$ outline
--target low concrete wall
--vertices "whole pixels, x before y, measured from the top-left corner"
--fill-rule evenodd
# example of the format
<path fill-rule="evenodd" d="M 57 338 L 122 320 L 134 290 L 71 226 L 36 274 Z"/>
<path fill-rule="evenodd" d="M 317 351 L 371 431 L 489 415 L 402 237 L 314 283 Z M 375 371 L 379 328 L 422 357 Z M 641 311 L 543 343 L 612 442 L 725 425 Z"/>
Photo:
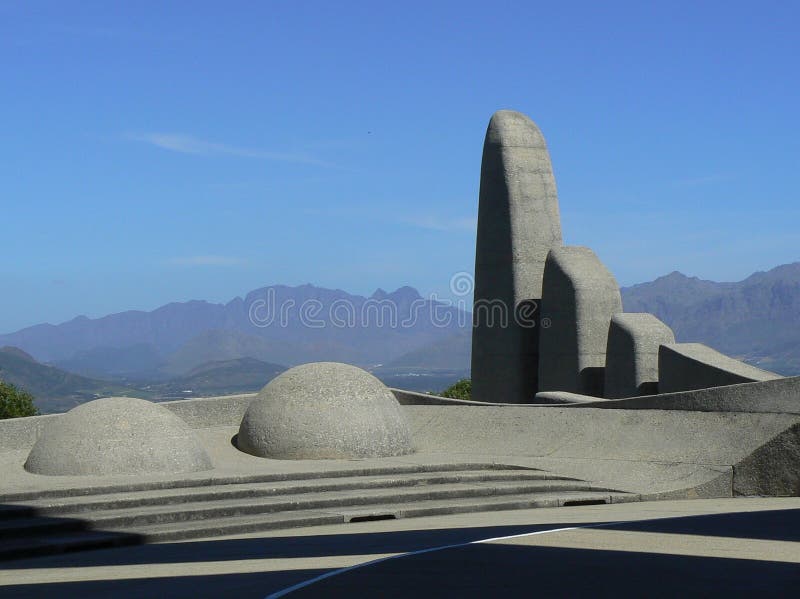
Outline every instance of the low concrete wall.
<path fill-rule="evenodd" d="M 189 399 L 164 402 L 159 404 L 169 409 L 184 420 L 191 428 L 205 428 L 217 426 L 239 426 L 245 411 L 256 394 Z M 29 450 L 36 441 L 43 427 L 53 418 L 59 418 L 63 414 L 51 414 L 49 415 L 0 420 L 0 450 Z"/>
<path fill-rule="evenodd" d="M 41 431 L 49 421 L 60 416 L 60 414 L 47 415 L 0 420 L 0 450 L 29 450 L 35 443 Z"/>
<path fill-rule="evenodd" d="M 246 410 L 257 394 L 248 394 L 172 401 L 161 404 L 185 420 L 191 428 L 206 428 L 216 426 L 239 426 Z"/>
<path fill-rule="evenodd" d="M 720 353 L 700 343 L 677 343 L 660 345 L 659 354 L 659 393 L 666 393 L 714 387 L 781 378 L 780 375 L 756 368 Z"/>
<path fill-rule="evenodd" d="M 500 404 L 489 402 L 482 402 L 449 398 L 423 393 L 391 388 L 392 393 L 401 405 L 472 405 L 476 406 L 507 405 L 520 405 L 518 404 Z"/>

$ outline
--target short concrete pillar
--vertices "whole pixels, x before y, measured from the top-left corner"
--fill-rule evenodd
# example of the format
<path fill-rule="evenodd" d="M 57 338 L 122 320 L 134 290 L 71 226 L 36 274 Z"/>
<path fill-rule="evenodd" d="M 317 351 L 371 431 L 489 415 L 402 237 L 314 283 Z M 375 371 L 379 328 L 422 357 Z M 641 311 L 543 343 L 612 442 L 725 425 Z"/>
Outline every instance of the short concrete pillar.
<path fill-rule="evenodd" d="M 609 326 L 612 316 L 622 311 L 621 295 L 616 280 L 591 249 L 579 246 L 570 246 L 551 250 L 547 258 L 544 272 L 540 338 L 539 377 L 541 391 L 565 391 L 603 397 L 604 374 Z"/>
<path fill-rule="evenodd" d="M 605 397 L 612 399 L 654 394 L 658 392 L 658 367 L 659 345 L 675 343 L 674 333 L 667 325 L 651 314 L 647 313 L 622 313 L 613 315 L 610 326 L 607 347 L 604 393 Z"/>

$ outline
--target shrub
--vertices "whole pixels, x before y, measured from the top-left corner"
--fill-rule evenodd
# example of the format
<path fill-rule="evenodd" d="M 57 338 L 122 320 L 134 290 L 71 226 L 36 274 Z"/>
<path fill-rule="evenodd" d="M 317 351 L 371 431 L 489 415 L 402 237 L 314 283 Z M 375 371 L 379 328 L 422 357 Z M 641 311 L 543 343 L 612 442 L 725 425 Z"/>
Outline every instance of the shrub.
<path fill-rule="evenodd" d="M 462 379 L 449 387 L 440 393 L 440 396 L 448 398 L 466 400 L 471 400 L 471 379 Z"/>
<path fill-rule="evenodd" d="M 32 395 L 26 391 L 18 388 L 14 385 L 0 380 L 0 419 L 5 419 L 38 415 L 39 411 L 34 404 L 34 399 Z"/>

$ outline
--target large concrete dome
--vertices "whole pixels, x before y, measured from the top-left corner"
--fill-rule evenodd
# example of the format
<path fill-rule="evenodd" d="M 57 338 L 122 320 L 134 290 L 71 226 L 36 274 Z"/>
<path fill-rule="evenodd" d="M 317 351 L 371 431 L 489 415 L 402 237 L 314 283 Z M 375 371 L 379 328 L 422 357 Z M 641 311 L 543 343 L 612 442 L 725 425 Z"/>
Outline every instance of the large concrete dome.
<path fill-rule="evenodd" d="M 193 430 L 179 417 L 164 407 L 145 400 L 121 397 L 100 399 L 83 404 L 56 418 L 47 424 L 34 445 L 24 466 L 31 473 L 49 475 L 133 475 L 155 473 L 177 473 L 201 471 L 212 468 L 211 460 Z"/>
<path fill-rule="evenodd" d="M 263 388 L 246 412 L 240 427 L 237 444 L 241 450 L 257 456 L 280 459 L 340 459 L 397 456 L 412 453 L 409 427 L 399 404 L 393 394 L 381 381 L 362 369 L 342 363 L 321 362 L 297 366 L 280 375 Z"/>

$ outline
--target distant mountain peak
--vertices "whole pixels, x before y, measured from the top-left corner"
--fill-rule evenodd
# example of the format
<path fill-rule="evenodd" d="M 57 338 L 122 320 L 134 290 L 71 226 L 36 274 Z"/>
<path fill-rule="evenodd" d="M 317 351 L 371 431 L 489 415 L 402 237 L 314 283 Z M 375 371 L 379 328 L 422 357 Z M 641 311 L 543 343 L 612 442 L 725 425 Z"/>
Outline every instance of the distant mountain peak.
<path fill-rule="evenodd" d="M 696 279 L 698 277 L 690 277 L 684 274 L 679 271 L 675 270 L 668 274 L 657 278 L 656 281 L 683 281 L 692 279 Z"/>
<path fill-rule="evenodd" d="M 400 303 L 410 302 L 416 300 L 421 299 L 421 296 L 415 288 L 408 286 L 403 286 L 390 293 L 388 293 L 380 287 L 370 297 L 370 299 L 379 300 L 388 300 Z"/>

